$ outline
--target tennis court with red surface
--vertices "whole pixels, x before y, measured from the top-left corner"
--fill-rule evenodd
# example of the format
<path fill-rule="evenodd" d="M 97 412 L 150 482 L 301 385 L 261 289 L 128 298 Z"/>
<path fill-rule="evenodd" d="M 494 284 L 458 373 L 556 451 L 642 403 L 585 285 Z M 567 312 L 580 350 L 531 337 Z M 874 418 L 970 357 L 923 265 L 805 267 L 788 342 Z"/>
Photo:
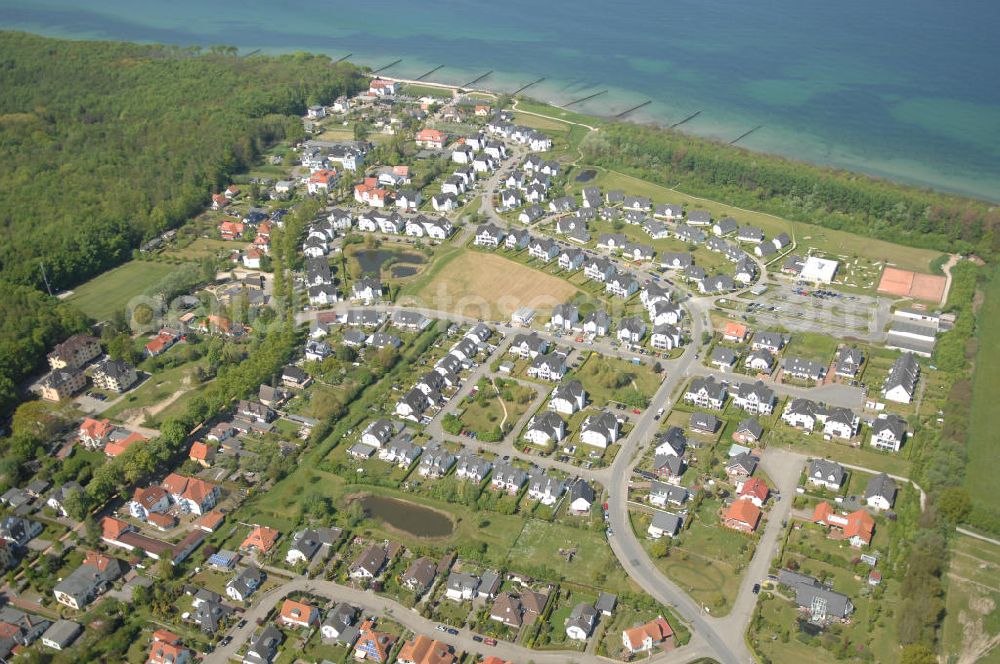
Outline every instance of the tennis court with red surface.
<path fill-rule="evenodd" d="M 946 283 L 946 277 L 924 274 L 890 267 L 886 267 L 883 272 L 877 290 L 881 293 L 902 297 L 907 297 L 930 302 L 939 302 L 944 294 Z"/>

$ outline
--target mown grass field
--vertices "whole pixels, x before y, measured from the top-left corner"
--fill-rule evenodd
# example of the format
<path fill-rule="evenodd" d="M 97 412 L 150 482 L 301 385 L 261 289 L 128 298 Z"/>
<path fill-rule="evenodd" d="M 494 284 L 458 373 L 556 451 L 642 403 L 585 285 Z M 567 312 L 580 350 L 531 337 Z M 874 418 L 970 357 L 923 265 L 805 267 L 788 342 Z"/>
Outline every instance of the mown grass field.
<path fill-rule="evenodd" d="M 996 400 L 1000 390 L 1000 346 L 991 338 L 992 332 L 1000 322 L 1000 272 L 995 272 L 985 291 L 985 299 L 978 315 L 979 342 L 976 357 L 967 448 L 968 460 L 965 477 L 965 486 L 975 501 L 996 504 L 995 481 L 992 471 L 1000 460 L 1000 448 L 997 444 L 996 432 L 1000 429 L 1000 409 L 996 409 Z"/>
<path fill-rule="evenodd" d="M 67 300 L 86 314 L 97 320 L 107 320 L 114 311 L 127 305 L 132 298 L 138 296 L 172 272 L 187 269 L 181 266 L 149 261 L 131 261 L 78 286 Z"/>
<path fill-rule="evenodd" d="M 547 275 L 497 255 L 468 250 L 442 256 L 423 276 L 407 286 L 401 295 L 417 305 L 479 318 L 506 318 L 519 307 L 531 307 L 541 314 L 576 295 L 577 289 L 562 279 Z"/>
<path fill-rule="evenodd" d="M 1000 613 L 995 609 L 1000 600 L 1000 547 L 965 536 L 957 535 L 954 541 L 948 575 L 948 587 L 946 599 L 947 612 L 943 628 L 943 648 L 946 655 L 959 657 L 959 661 L 974 661 L 991 664 L 1000 663 L 1000 646 L 987 650 L 990 639 L 995 639 L 1000 632 Z"/>

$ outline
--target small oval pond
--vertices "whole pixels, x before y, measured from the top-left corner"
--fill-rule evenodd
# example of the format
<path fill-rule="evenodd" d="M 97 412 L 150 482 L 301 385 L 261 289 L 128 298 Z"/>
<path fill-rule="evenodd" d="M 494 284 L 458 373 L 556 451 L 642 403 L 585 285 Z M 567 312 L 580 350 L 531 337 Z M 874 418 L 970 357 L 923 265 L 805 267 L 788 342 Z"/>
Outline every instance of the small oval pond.
<path fill-rule="evenodd" d="M 396 263 L 400 263 L 423 264 L 426 260 L 422 255 L 410 252 L 401 252 L 384 249 L 366 249 L 354 253 L 353 256 L 358 262 L 363 273 L 378 273 L 385 262 L 391 259 Z"/>
<path fill-rule="evenodd" d="M 394 265 L 391 269 L 391 276 L 394 278 L 403 278 L 412 276 L 416 274 L 418 270 L 418 267 L 408 264 L 400 264 L 398 265 Z"/>
<path fill-rule="evenodd" d="M 365 494 L 358 499 L 368 517 L 378 519 L 395 528 L 417 537 L 437 538 L 452 535 L 455 526 L 449 517 L 437 511 L 408 501 L 371 494 Z"/>

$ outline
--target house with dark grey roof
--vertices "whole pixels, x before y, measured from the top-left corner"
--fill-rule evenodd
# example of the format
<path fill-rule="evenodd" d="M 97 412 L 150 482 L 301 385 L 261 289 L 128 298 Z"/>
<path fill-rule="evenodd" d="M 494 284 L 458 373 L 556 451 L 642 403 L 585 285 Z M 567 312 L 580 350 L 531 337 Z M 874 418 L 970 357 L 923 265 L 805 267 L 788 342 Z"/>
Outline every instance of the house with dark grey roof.
<path fill-rule="evenodd" d="M 243 664 L 268 664 L 274 660 L 278 653 L 278 649 L 284 639 L 284 634 L 273 625 L 269 624 L 250 641 L 243 659 Z"/>
<path fill-rule="evenodd" d="M 689 428 L 694 432 L 706 434 L 714 434 L 718 429 L 721 422 L 715 415 L 697 412 L 691 414 L 689 422 Z"/>
<path fill-rule="evenodd" d="M 659 539 L 664 536 L 673 537 L 680 531 L 683 521 L 679 516 L 668 512 L 660 511 L 654 511 L 652 520 L 647 530 L 648 535 L 653 539 Z"/>
<path fill-rule="evenodd" d="M 905 440 L 908 428 L 907 421 L 898 415 L 894 414 L 881 414 L 871 423 L 871 446 L 883 450 L 897 452 Z"/>
<path fill-rule="evenodd" d="M 534 444 L 543 447 L 547 447 L 562 440 L 565 435 L 565 423 L 559 415 L 551 411 L 539 412 L 532 417 L 525 428 L 523 437 Z"/>
<path fill-rule="evenodd" d="M 687 489 L 672 484 L 656 481 L 651 481 L 647 499 L 652 504 L 661 507 L 665 507 L 669 504 L 679 506 L 688 500 L 689 496 Z"/>
<path fill-rule="evenodd" d="M 456 461 L 456 456 L 449 450 L 439 443 L 433 442 L 427 445 L 421 458 L 418 468 L 418 474 L 424 477 L 436 478 L 440 478 L 447 474 L 451 467 L 455 465 Z"/>
<path fill-rule="evenodd" d="M 424 556 L 413 561 L 408 567 L 401 578 L 401 585 L 411 591 L 416 593 L 418 596 L 429 589 L 435 578 L 437 573 L 437 564 L 430 558 Z"/>
<path fill-rule="evenodd" d="M 864 496 L 867 504 L 871 507 L 878 510 L 888 510 L 893 506 L 898 490 L 896 482 L 885 473 L 882 473 L 871 478 L 867 484 Z"/>
<path fill-rule="evenodd" d="M 687 223 L 692 226 L 710 226 L 712 221 L 711 213 L 706 210 L 689 210 L 687 214 Z"/>
<path fill-rule="evenodd" d="M 846 620 L 855 609 L 849 597 L 822 585 L 816 578 L 783 569 L 778 573 L 778 582 L 794 591 L 796 605 L 808 613 L 812 622 L 823 623 L 831 619 Z"/>
<path fill-rule="evenodd" d="M 456 464 L 456 477 L 478 483 L 483 481 L 492 468 L 492 464 L 488 461 L 470 452 L 463 452 L 458 458 Z"/>
<path fill-rule="evenodd" d="M 825 377 L 827 367 L 816 362 L 799 357 L 785 357 L 782 363 L 783 375 L 803 380 L 820 381 Z"/>
<path fill-rule="evenodd" d="M 665 268 L 673 270 L 690 268 L 694 263 L 694 259 L 690 253 L 682 252 L 669 252 L 660 254 L 660 265 Z"/>
<path fill-rule="evenodd" d="M 755 333 L 751 342 L 751 348 L 755 350 L 765 349 L 773 353 L 779 353 L 788 341 L 787 337 L 781 333 L 765 331 L 761 331 Z"/>
<path fill-rule="evenodd" d="M 822 486 L 832 491 L 839 491 L 846 477 L 846 472 L 843 466 L 836 462 L 825 459 L 814 459 L 809 465 L 807 473 L 807 481 L 811 484 Z"/>
<path fill-rule="evenodd" d="M 776 392 L 759 380 L 752 383 L 741 383 L 733 392 L 733 401 L 736 406 L 754 415 L 771 415 L 777 402 Z"/>
<path fill-rule="evenodd" d="M 586 481 L 581 478 L 577 480 L 570 485 L 568 498 L 570 511 L 576 514 L 588 514 L 591 508 L 596 499 L 596 495 L 592 486 Z"/>
<path fill-rule="evenodd" d="M 574 640 L 585 641 L 590 637 L 597 623 L 598 617 L 598 613 L 592 604 L 581 603 L 576 605 L 567 619 L 565 628 L 567 637 Z"/>
<path fill-rule="evenodd" d="M 696 378 L 692 381 L 683 396 L 684 401 L 695 405 L 702 408 L 709 408 L 715 410 L 721 410 L 724 404 L 726 396 L 726 389 L 712 376 L 701 378 Z"/>
<path fill-rule="evenodd" d="M 735 440 L 745 444 L 754 444 L 760 441 L 763 434 L 763 428 L 757 420 L 753 418 L 747 418 L 740 421 L 737 426 L 736 430 L 733 435 Z"/>
<path fill-rule="evenodd" d="M 340 602 L 332 609 L 327 613 L 327 617 L 322 623 L 320 629 L 323 638 L 329 640 L 335 639 L 341 641 L 346 633 L 351 631 L 357 620 L 359 612 L 356 608 L 345 602 Z M 357 636 L 357 630 L 353 629 L 354 637 L 348 645 L 352 645 Z"/>
<path fill-rule="evenodd" d="M 586 403 L 587 395 L 582 383 L 578 380 L 572 379 L 559 384 L 553 390 L 549 402 L 549 408 L 564 415 L 571 415 L 580 410 L 582 410 Z"/>
<path fill-rule="evenodd" d="M 585 316 L 582 323 L 582 329 L 584 333 L 600 337 L 607 335 L 611 324 L 611 317 L 603 310 L 595 310 Z"/>
<path fill-rule="evenodd" d="M 585 444 L 603 449 L 616 442 L 619 434 L 619 422 L 613 414 L 606 412 L 601 412 L 587 416 L 581 425 L 580 432 L 580 441 Z"/>
<path fill-rule="evenodd" d="M 756 469 L 758 462 L 757 458 L 744 452 L 742 452 L 732 457 L 731 457 L 725 468 L 727 474 L 731 477 L 745 479 L 751 476 Z"/>
<path fill-rule="evenodd" d="M 774 366 L 775 362 L 775 358 L 771 351 L 764 348 L 760 348 L 749 353 L 744 361 L 744 366 L 748 369 L 759 372 L 770 373 Z"/>
<path fill-rule="evenodd" d="M 544 505 L 552 505 L 556 502 L 566 489 L 565 482 L 541 470 L 537 470 L 528 477 L 528 490 L 527 494 L 529 499 L 537 500 Z"/>
<path fill-rule="evenodd" d="M 854 378 L 858 373 L 864 361 L 864 354 L 860 349 L 852 347 L 844 346 L 837 351 L 835 359 L 835 372 L 837 376 L 848 378 Z"/>
<path fill-rule="evenodd" d="M 669 481 L 678 481 L 687 467 L 682 456 L 665 454 L 655 456 L 653 462 L 653 471 L 656 475 Z"/>
<path fill-rule="evenodd" d="M 716 346 L 712 351 L 710 361 L 712 365 L 721 370 L 726 371 L 732 367 L 736 363 L 737 357 L 736 353 L 730 348 L 723 346 Z"/>
<path fill-rule="evenodd" d="M 340 528 L 319 527 L 300 530 L 294 533 L 289 549 L 286 555 L 286 563 L 295 564 L 300 562 L 307 563 L 313 560 L 318 553 L 328 551 L 341 539 L 342 533 Z"/>
<path fill-rule="evenodd" d="M 629 344 L 636 344 L 640 343 L 646 332 L 646 324 L 642 319 L 637 316 L 630 316 L 620 319 L 618 327 L 618 338 L 622 343 Z"/>
<path fill-rule="evenodd" d="M 512 494 L 517 493 L 526 482 L 528 476 L 525 471 L 507 462 L 498 462 L 494 467 L 491 480 L 491 484 L 494 488 L 505 491 Z"/>
<path fill-rule="evenodd" d="M 687 447 L 688 443 L 685 433 L 680 427 L 674 426 L 670 426 L 663 433 L 657 434 L 654 440 L 656 444 L 654 451 L 654 456 L 668 455 L 682 457 Z"/>
<path fill-rule="evenodd" d="M 885 399 L 899 403 L 910 403 L 914 396 L 920 373 L 920 368 L 915 356 L 911 353 L 903 353 L 894 363 L 883 385 L 882 394 Z"/>

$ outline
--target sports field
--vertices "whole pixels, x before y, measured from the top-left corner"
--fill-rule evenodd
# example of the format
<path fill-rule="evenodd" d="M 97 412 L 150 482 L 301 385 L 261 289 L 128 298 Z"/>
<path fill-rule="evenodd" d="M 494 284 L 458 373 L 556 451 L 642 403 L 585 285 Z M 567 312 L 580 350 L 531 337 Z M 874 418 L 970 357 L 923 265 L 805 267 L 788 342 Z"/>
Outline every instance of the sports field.
<path fill-rule="evenodd" d="M 519 307 L 531 307 L 541 314 L 550 310 L 553 306 L 571 299 L 578 291 L 574 286 L 561 279 L 543 273 L 497 255 L 465 250 L 443 259 L 428 272 L 428 278 L 414 284 L 414 290 L 405 290 L 401 302 L 432 309 L 448 311 L 476 318 L 506 318 Z"/>
<path fill-rule="evenodd" d="M 924 301 L 939 303 L 943 297 L 946 283 L 946 277 L 920 273 L 891 267 L 885 267 L 878 286 L 878 292 L 901 297 L 908 297 Z"/>
<path fill-rule="evenodd" d="M 187 269 L 182 266 L 146 261 L 138 261 L 134 260 L 107 272 L 79 286 L 67 300 L 89 316 L 97 320 L 107 320 L 116 309 L 126 306 L 132 298 L 141 294 L 173 271 Z"/>

